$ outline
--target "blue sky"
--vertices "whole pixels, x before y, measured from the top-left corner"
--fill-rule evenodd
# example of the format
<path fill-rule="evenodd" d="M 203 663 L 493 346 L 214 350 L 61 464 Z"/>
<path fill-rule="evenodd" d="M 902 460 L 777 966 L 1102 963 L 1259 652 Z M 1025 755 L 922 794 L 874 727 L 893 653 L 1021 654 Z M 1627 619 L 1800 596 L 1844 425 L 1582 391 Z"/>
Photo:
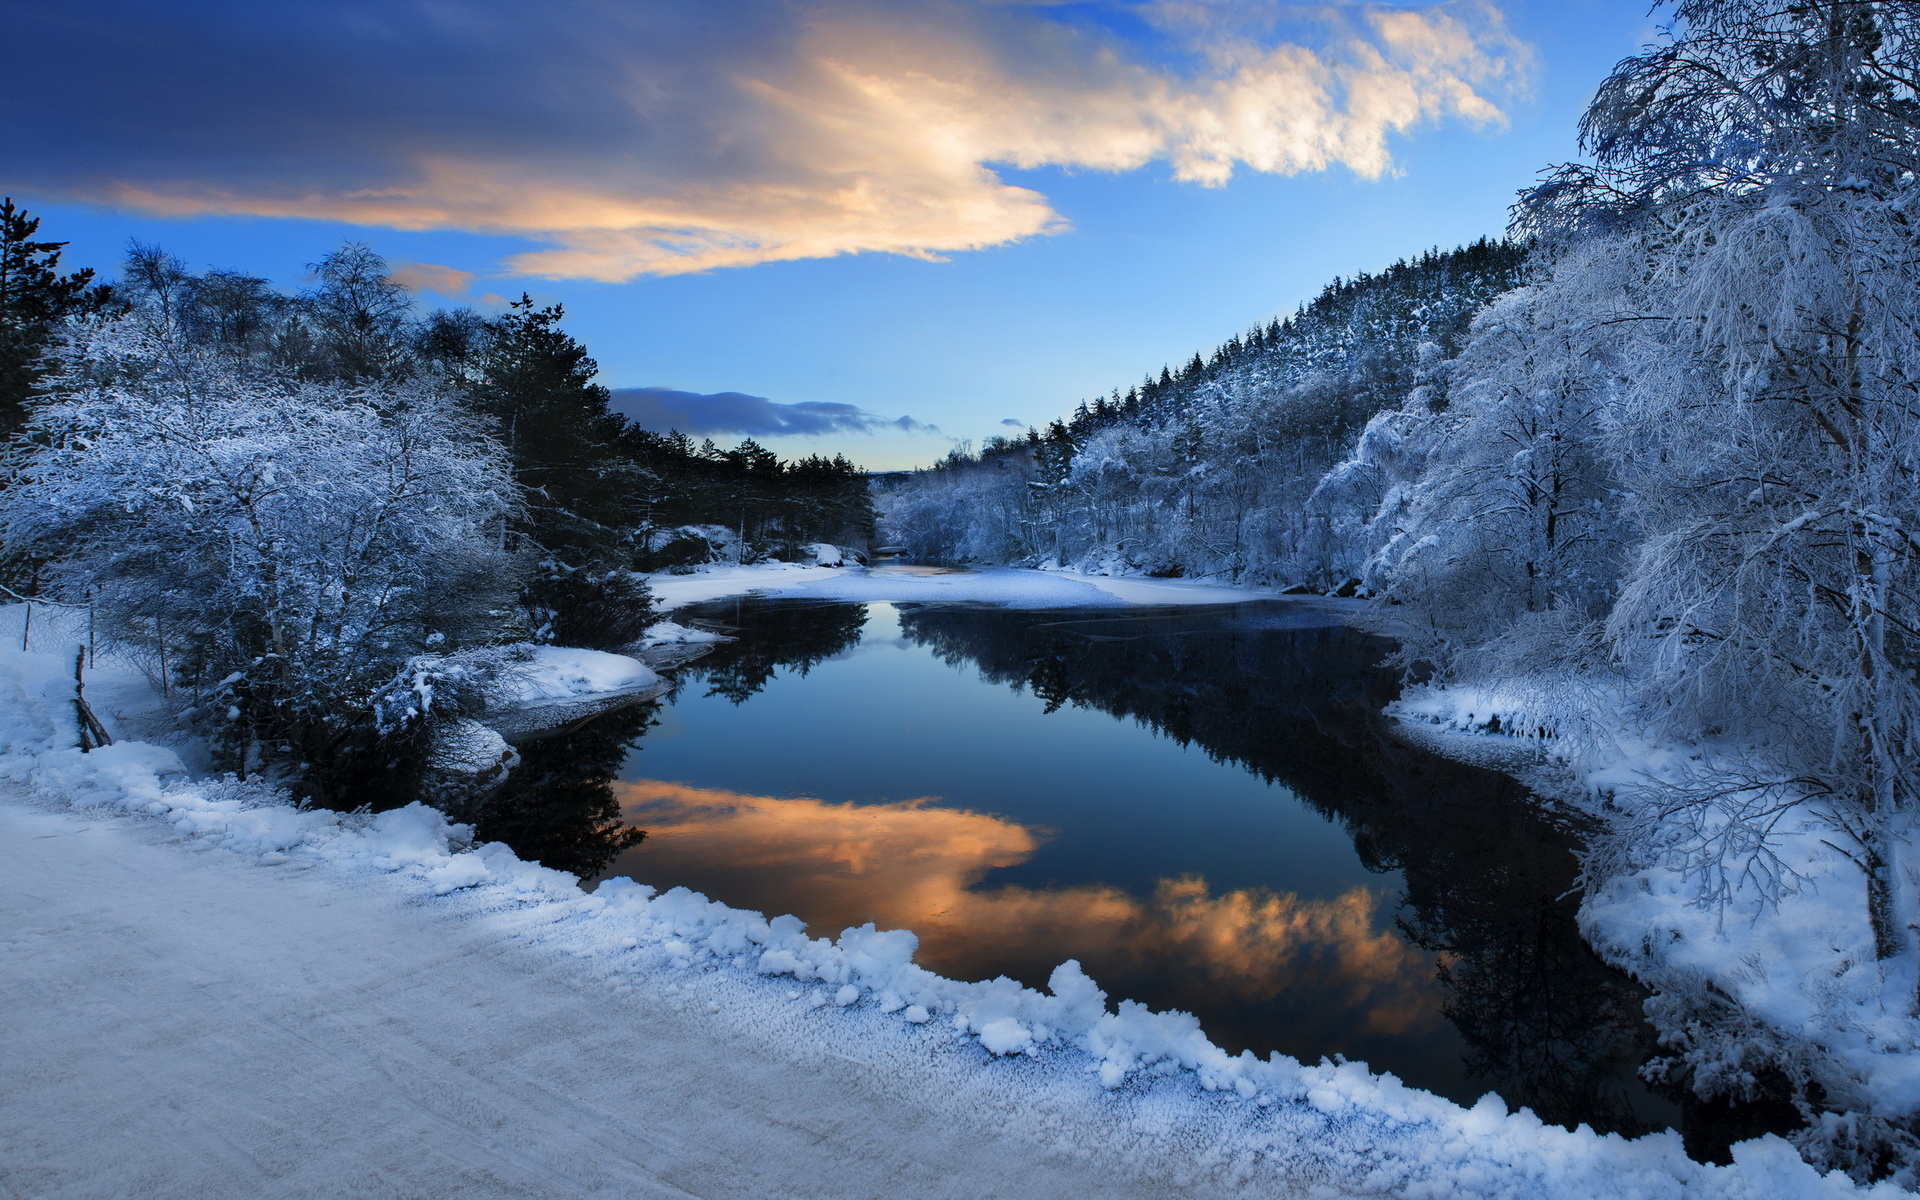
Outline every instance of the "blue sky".
<path fill-rule="evenodd" d="M 1542 166 L 1574 156 L 1577 117 L 1603 73 L 1654 33 L 1646 8 L 1630 0 L 1297 6 L 1253 0 L 890 0 L 564 0 L 529 7 L 490 0 L 72 1 L 28 14 L 32 28 L 0 49 L 0 71 L 19 82 L 0 102 L 0 187 L 43 217 L 43 234 L 72 241 L 67 261 L 111 271 L 130 238 L 159 243 L 195 265 L 239 268 L 297 288 L 307 264 L 344 239 L 365 240 L 419 281 L 459 290 L 458 299 L 423 291 L 424 304 L 476 303 L 525 291 L 564 305 L 611 387 L 637 389 L 634 411 L 733 440 L 750 431 L 785 455 L 835 451 L 882 470 L 932 461 L 953 443 L 1044 421 L 1305 301 L 1330 279 L 1501 230 L 1512 195 Z"/>

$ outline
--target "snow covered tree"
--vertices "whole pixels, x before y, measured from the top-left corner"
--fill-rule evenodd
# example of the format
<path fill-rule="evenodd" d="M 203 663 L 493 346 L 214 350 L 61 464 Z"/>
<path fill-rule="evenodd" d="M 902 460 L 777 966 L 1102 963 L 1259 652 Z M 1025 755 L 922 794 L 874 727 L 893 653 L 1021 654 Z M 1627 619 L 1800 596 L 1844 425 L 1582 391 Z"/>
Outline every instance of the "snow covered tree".
<path fill-rule="evenodd" d="M 1423 356 L 1447 358 L 1464 344 L 1472 316 L 1488 299 L 1512 286 L 1527 252 L 1523 245 L 1485 240 L 1450 252 L 1432 252 L 1369 276 L 1336 282 L 1284 324 L 1277 321 L 1231 338 L 1206 358 L 1196 354 L 1177 376 L 1167 368 L 1128 393 L 1080 404 L 1072 417 L 1032 433 L 1024 450 L 1025 499 L 1017 516 L 1006 512 L 1008 470 L 1014 461 L 1004 450 L 949 459 L 937 469 L 884 489 L 886 539 L 935 557 L 1007 562 L 1057 560 L 1101 570 L 1226 577 L 1250 583 L 1306 584 L 1326 591 L 1341 586 L 1376 547 L 1365 519 L 1334 520 L 1310 503 L 1324 475 L 1352 453 L 1356 436 L 1382 411 L 1395 412 L 1424 376 Z M 1429 387 L 1431 405 L 1444 406 L 1444 395 Z"/>
<path fill-rule="evenodd" d="M 374 698 L 414 656 L 497 640 L 512 631 L 508 605 L 520 572 L 499 534 L 518 506 L 511 475 L 500 449 L 450 396 L 415 384 L 321 384 L 243 368 L 180 339 L 172 326 L 144 313 L 77 334 L 63 353 L 64 371 L 28 423 L 34 447 L 0 497 L 0 536 L 9 550 L 29 549 L 50 561 L 51 588 L 71 601 L 91 601 L 107 635 L 141 655 L 232 770 L 274 772 L 312 802 L 344 806 L 407 802 L 394 744 L 380 736 Z"/>
<path fill-rule="evenodd" d="M 1473 340 L 1462 357 L 1449 364 L 1450 406 L 1432 419 L 1417 483 L 1403 490 L 1403 511 L 1385 517 L 1394 527 L 1368 574 L 1382 577 L 1385 595 L 1407 606 L 1405 653 L 1445 668 L 1495 642 L 1518 651 L 1517 637 L 1560 650 L 1575 650 L 1583 639 L 1565 637 L 1567 623 L 1589 623 L 1605 614 L 1621 575 L 1627 538 L 1605 415 L 1613 393 L 1606 332 L 1594 320 L 1618 258 L 1611 244 L 1597 239 L 1567 256 L 1548 279 L 1497 299 L 1475 322 Z M 1507 657 L 1504 669 L 1530 671 L 1547 665 Z"/>
<path fill-rule="evenodd" d="M 1920 211 L 1920 6 L 1878 0 L 1680 0 L 1669 40 L 1623 63 L 1601 88 L 1582 130 L 1594 164 L 1560 169 L 1524 201 L 1522 221 L 1551 240 L 1608 231 L 1638 266 L 1610 318 L 1620 379 L 1613 440 L 1643 537 L 1606 631 L 1657 727 L 1681 737 L 1732 736 L 1763 750 L 1776 772 L 1736 791 L 1773 798 L 1783 790 L 1807 798 L 1863 873 L 1876 954 L 1912 954 L 1912 897 L 1898 865 L 1920 789 L 1920 321 Z"/>

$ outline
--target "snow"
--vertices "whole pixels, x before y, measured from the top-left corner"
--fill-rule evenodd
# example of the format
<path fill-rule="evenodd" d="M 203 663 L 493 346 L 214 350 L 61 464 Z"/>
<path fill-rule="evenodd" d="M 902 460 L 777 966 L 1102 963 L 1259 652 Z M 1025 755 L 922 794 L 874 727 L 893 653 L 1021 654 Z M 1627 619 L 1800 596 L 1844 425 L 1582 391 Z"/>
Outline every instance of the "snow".
<path fill-rule="evenodd" d="M 783 563 L 704 568 L 692 575 L 656 575 L 648 577 L 659 609 L 665 611 L 717 599 L 750 594 L 857 602 L 980 602 L 1027 609 L 1219 604 L 1276 598 L 1277 593 L 1192 580 L 1102 576 L 1058 569 L 989 568 L 976 570 L 948 570 L 907 567 L 853 568 L 806 567 Z"/>
<path fill-rule="evenodd" d="M 634 692 L 659 686 L 661 678 L 651 668 L 628 656 L 572 647 L 540 646 L 531 648 L 532 660 L 515 666 L 503 679 L 496 702 L 507 704 L 531 704 L 615 693 Z"/>
<path fill-rule="evenodd" d="M 733 640 L 725 635 L 709 630 L 683 626 L 671 620 L 661 620 L 648 627 L 642 641 L 644 647 L 652 647 L 674 645 L 692 645 L 718 643 Z"/>
<path fill-rule="evenodd" d="M 1581 905 L 1582 932 L 1603 956 L 1667 995 L 1654 1002 L 1656 1023 L 1688 1030 L 1690 1062 L 1702 1084 L 1738 1083 L 1751 1066 L 1771 1059 L 1810 1072 L 1834 1106 L 1864 1118 L 1899 1119 L 1920 1111 L 1920 1029 L 1905 1004 L 1886 1000 L 1915 994 L 1912 963 L 1875 963 L 1860 871 L 1837 852 L 1818 804 L 1806 803 L 1775 828 L 1772 848 L 1781 870 L 1744 877 L 1737 842 L 1726 851 L 1727 891 L 1717 898 L 1702 894 L 1711 881 L 1679 856 L 1661 857 L 1599 881 Z M 1419 738 L 1445 753 L 1515 773 L 1538 792 L 1618 822 L 1668 806 L 1694 779 L 1738 761 L 1753 775 L 1765 774 L 1764 747 L 1663 745 L 1635 736 L 1632 709 L 1618 694 L 1597 692 L 1578 703 L 1582 737 L 1557 737 L 1543 688 L 1510 681 L 1496 685 L 1414 688 L 1390 709 Z M 1740 1014 L 1703 1036 L 1698 1024 L 1717 997 L 1732 997 Z M 1825 1141 L 1827 1133 L 1815 1128 L 1808 1140 Z M 1704 816 L 1711 833 L 1719 818 Z"/>
<path fill-rule="evenodd" d="M 917 967 L 913 933 L 864 927 L 812 938 L 801 924 L 618 878 L 585 895 L 571 876 L 528 863 L 418 804 L 376 815 L 294 810 L 262 786 L 193 778 L 172 748 L 129 740 L 85 755 L 73 746 L 70 643 L 40 653 L 0 652 L 0 1053 L 10 1068 L 0 1103 L 0 1188 L 44 1198 L 157 1195 L 768 1196 L 1189 1196 L 1391 1194 L 1412 1197 L 1836 1197 L 1859 1192 L 1843 1175 L 1820 1176 L 1776 1138 L 1741 1144 L 1730 1168 L 1690 1162 L 1673 1133 L 1631 1140 L 1551 1127 L 1490 1097 L 1468 1110 L 1352 1063 L 1311 1065 L 1221 1052 L 1189 1016 L 1109 1000 L 1071 961 L 1057 968 L 1045 993 L 1002 979 L 967 984 Z M 132 697 L 138 679 L 108 666 L 101 693 Z"/>
<path fill-rule="evenodd" d="M 749 565 L 721 564 L 700 567 L 690 574 L 657 573 L 647 577 L 658 611 L 667 612 L 693 604 L 837 576 L 844 573 L 841 569 L 774 562 Z"/>

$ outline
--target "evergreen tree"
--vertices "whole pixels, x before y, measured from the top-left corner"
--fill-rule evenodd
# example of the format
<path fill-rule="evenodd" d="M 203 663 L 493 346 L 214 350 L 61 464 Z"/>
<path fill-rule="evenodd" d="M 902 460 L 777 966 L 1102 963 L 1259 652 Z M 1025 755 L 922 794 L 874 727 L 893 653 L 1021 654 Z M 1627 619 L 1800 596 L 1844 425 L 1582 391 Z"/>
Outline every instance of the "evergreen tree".
<path fill-rule="evenodd" d="M 67 242 L 34 241 L 40 222 L 7 198 L 0 200 L 0 437 L 20 431 L 27 416 L 27 402 L 49 371 L 42 360 L 58 321 L 70 313 L 106 304 L 111 294 L 105 287 L 90 287 L 94 274 L 90 268 L 62 276 L 58 270 L 61 253 Z"/>
<path fill-rule="evenodd" d="M 559 305 L 538 309 L 525 295 L 492 324 L 475 393 L 479 408 L 499 421 L 498 434 L 511 453 L 518 476 L 529 493 L 529 517 L 523 532 L 545 551 L 582 560 L 613 556 L 631 512 L 621 486 L 623 419 L 608 410 L 609 392 L 593 381 L 599 369 L 584 347 L 558 326 L 565 313 Z"/>
<path fill-rule="evenodd" d="M 650 599 L 643 581 L 634 576 L 631 532 L 641 519 L 633 500 L 642 471 L 624 447 L 626 422 L 608 409 L 609 392 L 594 381 L 598 368 L 583 346 L 559 327 L 565 311 L 557 305 L 539 309 L 525 294 L 492 327 L 474 394 L 478 407 L 495 418 L 526 496 L 526 515 L 517 532 L 541 563 L 525 600 L 538 638 L 608 648 L 636 640 L 650 619 Z"/>

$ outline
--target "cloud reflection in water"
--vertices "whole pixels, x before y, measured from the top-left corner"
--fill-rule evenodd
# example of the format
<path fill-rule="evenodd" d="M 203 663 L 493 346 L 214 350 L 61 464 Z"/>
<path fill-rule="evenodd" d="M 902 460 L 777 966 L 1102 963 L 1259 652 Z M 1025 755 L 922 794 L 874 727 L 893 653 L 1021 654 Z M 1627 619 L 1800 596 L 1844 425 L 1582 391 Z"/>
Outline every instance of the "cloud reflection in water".
<path fill-rule="evenodd" d="M 685 885 L 738 906 L 798 914 L 820 935 L 872 920 L 882 928 L 912 928 L 921 938 L 920 963 L 950 976 L 974 980 L 1004 973 L 1034 984 L 1065 958 L 1075 958 L 1111 992 L 1194 1009 L 1202 996 L 1282 1009 L 1301 1041 L 1333 1049 L 1353 1038 L 1416 1035 L 1441 1021 L 1434 958 L 1379 926 L 1380 894 L 1361 886 L 1329 899 L 1305 899 L 1264 889 L 1239 889 L 1213 896 L 1203 877 L 1162 878 L 1147 898 L 1101 883 L 1038 889 L 1016 886 L 975 889 L 988 871 L 1027 861 L 1047 838 L 1047 831 L 983 813 L 937 806 L 937 797 L 868 805 L 754 795 L 643 779 L 614 784 L 627 818 L 650 829 L 649 841 L 613 866 L 660 886 Z M 1153 996 L 1135 990 L 1151 978 Z"/>

